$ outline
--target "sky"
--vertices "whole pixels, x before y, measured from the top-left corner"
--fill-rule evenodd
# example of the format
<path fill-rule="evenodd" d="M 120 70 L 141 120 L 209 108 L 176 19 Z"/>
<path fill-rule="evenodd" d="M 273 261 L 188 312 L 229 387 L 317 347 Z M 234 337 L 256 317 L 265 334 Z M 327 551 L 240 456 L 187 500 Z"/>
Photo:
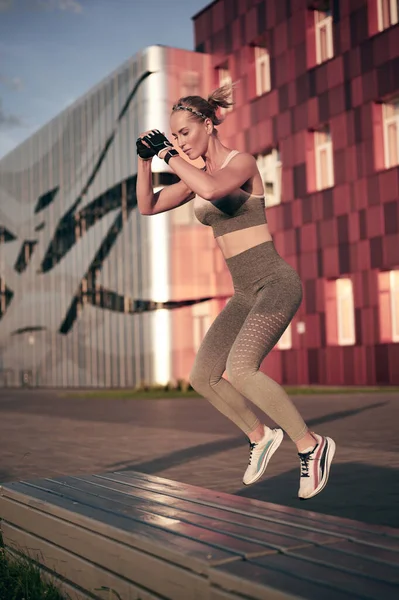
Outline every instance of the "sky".
<path fill-rule="evenodd" d="M 212 0 L 0 0 L 0 158 L 10 151 L 141 49 L 156 44 L 194 50 L 194 25 L 191 18 L 209 4 Z"/>

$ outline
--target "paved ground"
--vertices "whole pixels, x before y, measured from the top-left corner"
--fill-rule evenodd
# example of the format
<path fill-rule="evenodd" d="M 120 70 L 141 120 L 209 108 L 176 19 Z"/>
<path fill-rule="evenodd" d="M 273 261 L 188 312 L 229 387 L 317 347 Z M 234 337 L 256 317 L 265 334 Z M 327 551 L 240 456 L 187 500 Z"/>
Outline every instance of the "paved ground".
<path fill-rule="evenodd" d="M 272 460 L 262 481 L 247 488 L 240 483 L 249 457 L 246 438 L 224 417 L 205 401 L 200 399 L 130 400 L 84 399 L 67 397 L 59 391 L 18 390 L 0 389 L 0 482 L 66 474 L 79 474 L 132 469 L 218 490 L 307 510 L 399 527 L 399 435 L 399 394 L 368 394 L 295 397 L 295 402 L 310 426 L 317 432 L 330 435 L 337 442 L 337 452 L 328 487 L 316 498 L 301 503 L 296 497 L 299 479 L 299 462 L 293 445 L 287 438 Z"/>

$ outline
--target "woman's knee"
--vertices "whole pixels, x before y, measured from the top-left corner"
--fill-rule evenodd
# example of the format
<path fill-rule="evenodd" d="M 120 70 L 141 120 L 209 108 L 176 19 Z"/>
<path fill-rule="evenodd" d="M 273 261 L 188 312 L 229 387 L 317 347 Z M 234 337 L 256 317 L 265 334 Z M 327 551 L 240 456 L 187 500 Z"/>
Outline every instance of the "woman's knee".
<path fill-rule="evenodd" d="M 222 375 L 215 371 L 214 365 L 211 365 L 206 362 L 196 361 L 193 367 L 189 376 L 189 382 L 193 389 L 199 393 L 205 394 L 204 393 L 215 385 L 220 381 Z"/>
<path fill-rule="evenodd" d="M 228 380 L 235 389 L 240 392 L 243 393 L 245 389 L 245 386 L 249 379 L 257 373 L 258 369 L 257 367 L 249 365 L 245 365 L 241 362 L 235 362 L 233 359 L 229 358 L 227 362 L 226 368 L 226 372 Z"/>

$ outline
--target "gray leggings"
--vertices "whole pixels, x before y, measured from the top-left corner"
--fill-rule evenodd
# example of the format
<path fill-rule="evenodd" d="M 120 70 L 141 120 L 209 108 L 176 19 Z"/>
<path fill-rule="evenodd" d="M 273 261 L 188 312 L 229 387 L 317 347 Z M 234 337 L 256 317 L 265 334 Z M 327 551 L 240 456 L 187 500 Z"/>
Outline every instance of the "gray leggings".
<path fill-rule="evenodd" d="M 234 284 L 234 295 L 209 329 L 197 354 L 190 377 L 190 383 L 195 390 L 207 399 L 222 413 L 232 421 L 247 435 L 259 426 L 259 420 L 247 404 L 246 399 L 254 403 L 287 433 L 294 442 L 306 435 L 307 427 L 295 406 L 281 386 L 259 370 L 263 360 L 280 338 L 295 314 L 302 300 L 302 286 L 298 274 L 276 252 L 273 242 L 265 242 L 226 260 Z M 228 381 L 221 377 L 226 369 Z"/>

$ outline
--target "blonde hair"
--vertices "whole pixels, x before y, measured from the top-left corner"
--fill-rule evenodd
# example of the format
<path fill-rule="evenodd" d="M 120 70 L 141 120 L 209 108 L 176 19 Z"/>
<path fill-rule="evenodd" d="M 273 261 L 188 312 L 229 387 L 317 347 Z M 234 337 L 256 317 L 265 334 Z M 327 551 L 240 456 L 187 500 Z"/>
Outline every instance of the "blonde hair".
<path fill-rule="evenodd" d="M 216 89 L 209 95 L 207 99 L 196 95 L 183 97 L 179 99 L 172 109 L 172 113 L 178 110 L 186 110 L 191 113 L 193 119 L 200 120 L 210 119 L 215 127 L 223 122 L 223 119 L 217 118 L 216 113 L 219 107 L 226 108 L 233 105 L 232 96 L 232 86 L 227 84 Z"/>

